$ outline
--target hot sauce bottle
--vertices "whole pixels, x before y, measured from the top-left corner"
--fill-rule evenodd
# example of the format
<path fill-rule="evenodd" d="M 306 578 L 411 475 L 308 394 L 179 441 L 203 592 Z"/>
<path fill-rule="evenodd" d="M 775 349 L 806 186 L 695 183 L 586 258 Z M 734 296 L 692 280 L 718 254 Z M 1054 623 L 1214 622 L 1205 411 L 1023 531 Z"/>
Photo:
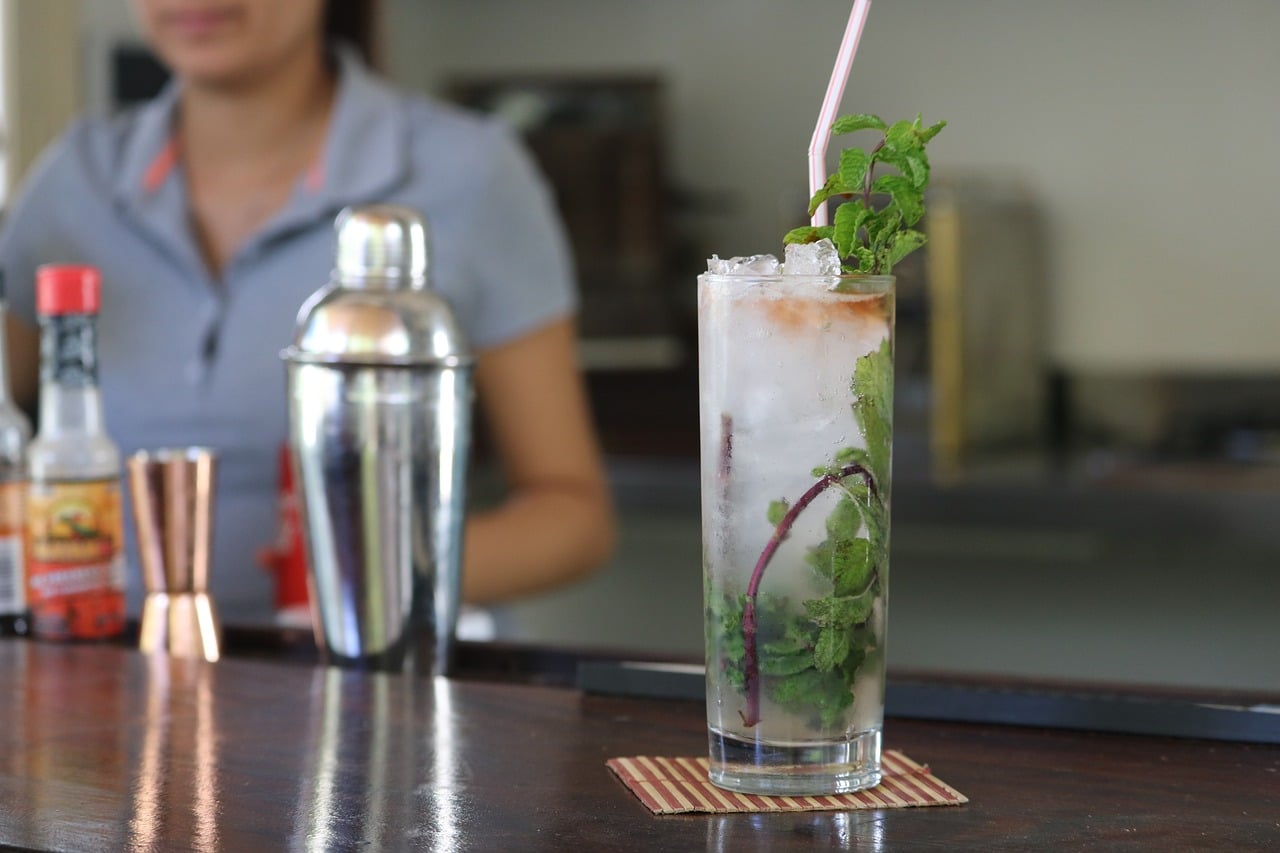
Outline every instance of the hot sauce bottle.
<path fill-rule="evenodd" d="M 6 305 L 3 277 L 0 277 L 0 636 L 26 634 L 29 624 L 26 603 L 24 542 L 27 475 L 26 453 L 31 436 L 31 426 L 25 414 L 12 402 L 8 384 L 4 320 Z"/>
<path fill-rule="evenodd" d="M 27 502 L 28 596 L 34 635 L 48 640 L 99 640 L 123 633 L 125 612 L 119 450 L 105 433 L 97 375 L 96 322 L 100 298 L 100 273 L 94 267 L 50 265 L 37 270 L 37 308 L 41 329 L 41 380 L 38 433 L 28 449 L 30 479 Z"/>

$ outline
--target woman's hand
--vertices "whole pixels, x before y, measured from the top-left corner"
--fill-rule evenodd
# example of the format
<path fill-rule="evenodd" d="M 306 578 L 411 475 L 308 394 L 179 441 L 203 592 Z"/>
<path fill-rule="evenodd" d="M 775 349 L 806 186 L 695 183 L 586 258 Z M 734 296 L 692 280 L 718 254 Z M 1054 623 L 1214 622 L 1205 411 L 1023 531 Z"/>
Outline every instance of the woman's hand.
<path fill-rule="evenodd" d="M 533 593 L 581 578 L 598 568 L 611 554 L 616 534 L 612 503 L 577 364 L 574 324 L 565 318 L 508 343 L 480 353 L 475 376 L 481 404 L 506 474 L 509 496 L 497 508 L 473 515 L 466 527 L 463 596 L 469 602 L 489 602 Z"/>

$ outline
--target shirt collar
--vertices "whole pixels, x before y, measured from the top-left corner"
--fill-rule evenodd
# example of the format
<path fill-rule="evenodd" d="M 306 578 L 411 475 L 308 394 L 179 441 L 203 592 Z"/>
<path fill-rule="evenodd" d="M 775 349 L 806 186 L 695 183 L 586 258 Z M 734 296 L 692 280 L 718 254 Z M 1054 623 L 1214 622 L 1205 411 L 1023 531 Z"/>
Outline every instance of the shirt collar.
<path fill-rule="evenodd" d="M 406 176 L 409 168 L 408 116 L 400 93 L 371 72 L 360 60 L 355 50 L 345 45 L 335 47 L 340 73 L 334 109 L 322 158 L 303 180 L 303 189 L 339 207 L 354 203 L 376 200 L 391 189 Z"/>
<path fill-rule="evenodd" d="M 135 203 L 156 190 L 171 177 L 176 158 L 172 127 L 179 96 L 179 84 L 172 79 L 157 96 L 138 108 L 124 141 L 120 168 L 116 173 L 114 188 L 116 198 L 127 203 Z"/>
<path fill-rule="evenodd" d="M 407 174 L 409 166 L 408 120 L 398 92 L 371 72 L 360 60 L 355 50 L 346 45 L 337 45 L 332 49 L 339 71 L 335 101 L 322 154 L 301 179 L 289 203 L 252 242 L 309 223 L 319 216 L 329 217 L 347 205 L 378 200 L 395 187 Z M 114 188 L 117 199 L 144 216 L 157 207 L 158 196 L 170 196 L 168 183 L 177 180 L 179 160 L 172 132 L 180 93 L 180 83 L 174 79 L 152 100 L 140 107 L 125 142 Z"/>

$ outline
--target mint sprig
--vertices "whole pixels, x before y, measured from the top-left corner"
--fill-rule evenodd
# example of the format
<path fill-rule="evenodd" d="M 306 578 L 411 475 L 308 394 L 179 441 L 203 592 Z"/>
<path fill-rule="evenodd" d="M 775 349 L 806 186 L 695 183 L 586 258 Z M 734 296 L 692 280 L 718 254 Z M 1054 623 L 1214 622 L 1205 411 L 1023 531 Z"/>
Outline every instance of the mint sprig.
<path fill-rule="evenodd" d="M 839 117 L 832 125 L 832 135 L 842 135 L 869 130 L 878 131 L 882 136 L 870 150 L 851 146 L 841 151 L 839 169 L 811 196 L 809 215 L 833 198 L 843 198 L 829 226 L 802 226 L 785 234 L 784 243 L 809 243 L 825 238 L 834 242 L 846 272 L 888 276 L 896 264 L 927 242 L 924 234 L 914 228 L 925 215 L 924 196 L 931 172 L 925 146 L 947 125 L 944 121 L 924 128 L 921 117 L 888 125 L 876 115 L 860 114 Z M 897 173 L 875 175 L 878 166 L 894 168 Z"/>
<path fill-rule="evenodd" d="M 777 499 L 768 506 L 765 519 L 775 529 L 757 562 L 744 595 L 707 596 L 713 610 L 707 626 L 718 634 L 719 664 L 729 684 L 746 694 L 743 722 L 748 728 L 759 722 L 761 684 L 776 703 L 795 711 L 812 714 L 814 726 L 833 726 L 853 701 L 853 684 L 863 663 L 874 653 L 879 642 L 869 622 L 887 570 L 888 493 L 892 407 L 892 363 L 888 339 L 880 347 L 857 361 L 852 384 L 854 417 L 867 441 L 867 448 L 842 448 L 829 465 L 812 470 L 817 481 L 793 502 Z M 758 593 L 766 569 L 800 514 L 822 493 L 836 487 L 843 493 L 826 520 L 826 538 L 808 550 L 804 561 L 820 577 L 831 584 L 831 595 L 803 601 L 796 610 L 784 599 Z"/>

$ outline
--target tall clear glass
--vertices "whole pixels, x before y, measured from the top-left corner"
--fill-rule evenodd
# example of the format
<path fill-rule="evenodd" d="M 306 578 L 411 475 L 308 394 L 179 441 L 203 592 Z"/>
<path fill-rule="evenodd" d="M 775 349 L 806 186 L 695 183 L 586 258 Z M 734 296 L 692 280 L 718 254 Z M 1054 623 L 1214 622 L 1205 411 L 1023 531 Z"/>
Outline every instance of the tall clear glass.
<path fill-rule="evenodd" d="M 715 784 L 737 791 L 767 794 L 811 794 L 845 792 L 873 786 L 880 780 L 888 568 L 894 283 L 890 276 L 703 275 L 698 288 L 702 490 L 710 778 Z"/>

